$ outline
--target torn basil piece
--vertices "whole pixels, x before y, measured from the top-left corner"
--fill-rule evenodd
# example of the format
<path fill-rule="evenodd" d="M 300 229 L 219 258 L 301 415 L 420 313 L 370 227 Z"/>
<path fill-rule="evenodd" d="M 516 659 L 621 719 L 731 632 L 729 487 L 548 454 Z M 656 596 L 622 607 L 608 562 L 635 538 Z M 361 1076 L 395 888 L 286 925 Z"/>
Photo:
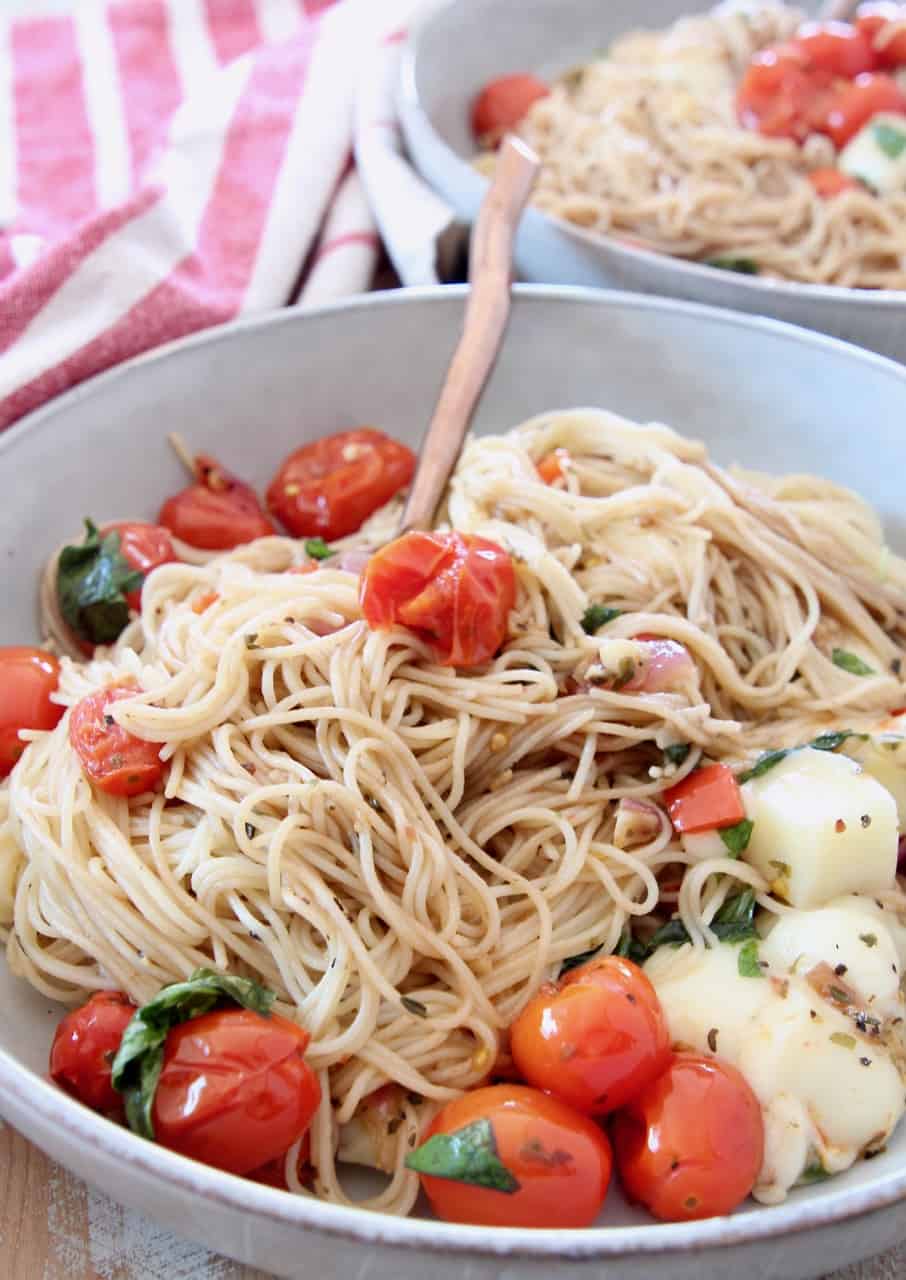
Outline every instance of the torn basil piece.
<path fill-rule="evenodd" d="M 593 635 L 603 626 L 620 616 L 622 611 L 618 609 L 598 604 L 590 606 L 583 615 L 581 625 L 584 631 L 589 635 Z"/>
<path fill-rule="evenodd" d="M 718 833 L 731 858 L 738 858 L 748 847 L 754 827 L 754 821 L 745 819 L 731 827 L 722 829 Z"/>
<path fill-rule="evenodd" d="M 60 609 L 64 620 L 79 636 L 93 644 L 111 644 L 117 639 L 129 621 L 127 595 L 142 585 L 145 575 L 132 568 L 122 554 L 120 533 L 115 529 L 102 536 L 92 520 L 85 518 L 86 537 L 80 545 L 67 545 L 60 553 L 57 565 L 57 592 Z"/>
<path fill-rule="evenodd" d="M 507 1194 L 513 1194 L 521 1189 L 521 1184 L 500 1160 L 492 1125 L 488 1119 L 481 1119 L 451 1134 L 435 1134 L 406 1158 L 406 1167 L 418 1173 L 464 1183 Z"/>

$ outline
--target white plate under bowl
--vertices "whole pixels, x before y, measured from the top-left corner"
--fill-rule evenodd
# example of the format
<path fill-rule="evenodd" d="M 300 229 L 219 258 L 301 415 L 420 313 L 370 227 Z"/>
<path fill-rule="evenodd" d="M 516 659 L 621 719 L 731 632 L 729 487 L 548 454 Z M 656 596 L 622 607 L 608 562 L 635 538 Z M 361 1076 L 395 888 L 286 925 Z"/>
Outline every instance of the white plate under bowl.
<path fill-rule="evenodd" d="M 440 0 L 416 25 L 404 51 L 398 97 L 406 144 L 419 171 L 465 220 L 472 220 L 488 184 L 470 165 L 476 149 L 468 121 L 473 96 L 494 76 L 528 70 L 549 79 L 603 52 L 616 37 L 630 29 L 666 27 L 682 15 L 707 10 L 708 0 L 533 0 Z M 682 298 L 784 320 L 839 337 L 906 362 L 906 291 L 870 291 L 782 282 L 737 274 L 630 247 L 611 237 L 598 236 L 536 210 L 530 210 L 523 220 L 517 244 L 517 264 L 521 277 L 529 281 L 609 287 Z M 816 10 L 816 0 L 806 0 L 799 8 Z"/>
<path fill-rule="evenodd" d="M 313 1280 L 423 1280 L 559 1280 L 750 1280 L 754 1276 L 790 1280 L 819 1276 L 906 1238 L 906 1125 L 885 1154 L 824 1185 L 797 1191 L 782 1208 L 747 1206 L 732 1217 L 685 1225 L 654 1225 L 612 1193 L 601 1226 L 587 1231 L 513 1232 L 382 1217 L 289 1195 L 208 1169 L 141 1140 L 76 1104 L 43 1080 L 52 1030 L 61 1013 L 0 965 L 0 1112 L 49 1154 L 112 1195 L 182 1234 L 268 1271 Z M 462 322 L 464 293 L 450 289 L 380 295 L 310 314 L 288 312 L 196 337 L 89 382 L 0 437 L 0 552 L 4 592 L 0 644 L 36 638 L 35 580 L 48 552 L 79 528 L 82 517 L 154 517 L 162 497 L 185 482 L 164 435 L 174 430 L 261 486 L 291 447 L 352 424 L 373 423 L 417 447 Z M 706 440 L 718 460 L 788 471 L 817 470 L 859 489 L 881 511 L 894 544 L 906 550 L 903 492 L 906 369 L 814 334 L 682 303 L 577 290 L 520 288 L 505 348 L 479 411 L 477 429 L 501 431 L 542 410 L 579 405 L 608 406 L 638 420 L 659 419 Z"/>

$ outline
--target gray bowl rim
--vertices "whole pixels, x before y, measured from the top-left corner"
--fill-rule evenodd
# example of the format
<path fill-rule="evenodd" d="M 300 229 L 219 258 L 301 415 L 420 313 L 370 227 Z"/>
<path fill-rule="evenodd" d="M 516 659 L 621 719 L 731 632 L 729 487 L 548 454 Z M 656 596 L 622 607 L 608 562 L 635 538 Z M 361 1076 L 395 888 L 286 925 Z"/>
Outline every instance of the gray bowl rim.
<path fill-rule="evenodd" d="M 844 305 L 861 308 L 906 309 L 906 290 L 880 289 L 874 290 L 835 285 L 812 284 L 719 271 L 699 263 L 627 244 L 615 236 L 598 234 L 585 230 L 554 214 L 535 209 L 535 215 L 564 235 L 599 253 L 604 253 L 631 263 L 644 263 L 649 270 L 664 272 L 664 288 L 669 288 L 670 277 L 719 284 L 729 291 L 738 288 L 764 298 L 764 306 L 769 306 L 771 296 L 806 300 L 825 307 Z M 418 64 L 421 40 L 436 19 L 459 5 L 462 0 L 433 0 L 412 22 L 402 49 L 396 92 L 397 107 L 406 133 L 416 127 L 431 138 L 433 144 L 451 171 L 455 170 L 459 178 L 477 182 L 483 192 L 490 184 L 436 130 L 418 92 Z M 514 0 L 493 0 L 502 8 Z"/>
<path fill-rule="evenodd" d="M 670 1254 L 732 1247 L 790 1236 L 864 1216 L 906 1200 L 906 1165 L 871 1187 L 833 1189 L 831 1183 L 814 1198 L 773 1207 L 752 1207 L 732 1216 L 682 1224 L 658 1224 L 561 1230 L 538 1229 L 528 1236 L 520 1229 L 465 1226 L 424 1219 L 394 1217 L 293 1195 L 210 1168 L 148 1142 L 83 1106 L 0 1048 L 0 1111 L 8 1100 L 38 1112 L 47 1129 L 63 1128 L 71 1140 L 185 1192 L 237 1212 L 352 1241 L 464 1256 L 581 1261 L 635 1256 L 656 1258 Z M 171 356 L 241 339 L 244 334 L 317 321 L 322 317 L 428 302 L 443 305 L 462 303 L 468 292 L 467 285 L 374 292 L 303 312 L 293 308 L 243 319 L 200 332 L 142 354 L 75 387 L 24 418 L 0 435 L 0 459 L 28 433 L 44 430 L 76 403 L 97 394 L 140 367 L 159 365 L 164 371 Z M 785 323 L 685 301 L 579 287 L 519 284 L 514 290 L 517 301 L 619 308 L 629 306 L 645 311 L 673 313 L 778 336 L 891 375 L 900 382 L 906 399 L 906 369 L 893 361 L 827 336 Z"/>

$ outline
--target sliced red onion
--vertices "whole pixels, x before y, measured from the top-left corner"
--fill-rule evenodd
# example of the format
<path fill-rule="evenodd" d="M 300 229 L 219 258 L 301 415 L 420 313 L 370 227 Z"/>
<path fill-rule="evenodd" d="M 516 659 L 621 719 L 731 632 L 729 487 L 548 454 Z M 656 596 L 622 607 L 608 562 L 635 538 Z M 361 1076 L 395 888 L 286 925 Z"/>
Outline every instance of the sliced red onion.
<path fill-rule="evenodd" d="M 638 641 L 643 651 L 644 657 L 640 668 L 624 686 L 623 692 L 657 693 L 674 690 L 686 684 L 695 675 L 695 664 L 689 652 L 684 645 L 672 640 L 659 638 Z"/>
<path fill-rule="evenodd" d="M 618 848 L 625 849 L 635 845 L 646 843 L 655 838 L 661 829 L 662 823 L 662 812 L 653 804 L 630 797 L 624 797 L 619 801 L 614 832 L 614 842 Z"/>
<path fill-rule="evenodd" d="M 901 835 L 899 839 L 898 846 L 897 875 L 906 875 L 906 835 Z"/>

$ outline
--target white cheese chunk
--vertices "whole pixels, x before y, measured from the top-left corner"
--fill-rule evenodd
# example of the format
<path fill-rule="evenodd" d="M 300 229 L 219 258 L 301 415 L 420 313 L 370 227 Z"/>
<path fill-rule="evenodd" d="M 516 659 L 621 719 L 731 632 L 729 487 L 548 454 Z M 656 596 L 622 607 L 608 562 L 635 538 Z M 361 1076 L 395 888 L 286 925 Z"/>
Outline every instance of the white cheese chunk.
<path fill-rule="evenodd" d="M 906 831 L 906 738 L 900 733 L 885 733 L 872 734 L 866 742 L 855 736 L 847 740 L 842 749 L 849 756 L 855 760 L 873 777 L 892 794 L 897 806 L 900 829 Z"/>
<path fill-rule="evenodd" d="M 674 1044 L 727 1061 L 741 1071 L 761 1103 L 765 1127 L 765 1157 L 753 1194 L 764 1203 L 780 1203 L 811 1165 L 833 1174 L 849 1167 L 860 1155 L 884 1145 L 904 1111 L 904 1089 L 898 1067 L 884 1037 L 861 1034 L 851 1015 L 812 988 L 805 974 L 817 965 L 848 966 L 844 981 L 884 1018 L 903 1016 L 904 1008 L 893 969 L 897 950 L 886 926 L 884 912 L 856 897 L 847 897 L 819 911 L 783 913 L 758 946 L 764 977 L 743 977 L 739 971 L 739 946 L 723 944 L 709 950 L 663 947 L 645 964 L 646 971 L 658 992 Z M 863 935 L 874 935 L 875 945 L 867 945 Z"/>
<path fill-rule="evenodd" d="M 745 784 L 742 789 L 746 813 L 754 824 L 749 846 L 742 857 L 762 873 L 777 895 L 798 908 L 816 907 L 850 892 L 878 893 L 894 886 L 898 839 L 897 805 L 890 793 L 873 777 L 847 756 L 809 748 L 792 753 L 762 776 Z"/>
<path fill-rule="evenodd" d="M 846 146 L 839 156 L 838 165 L 841 171 L 865 183 L 881 195 L 906 190 L 906 117 L 894 114 L 881 113 L 872 117 Z"/>

